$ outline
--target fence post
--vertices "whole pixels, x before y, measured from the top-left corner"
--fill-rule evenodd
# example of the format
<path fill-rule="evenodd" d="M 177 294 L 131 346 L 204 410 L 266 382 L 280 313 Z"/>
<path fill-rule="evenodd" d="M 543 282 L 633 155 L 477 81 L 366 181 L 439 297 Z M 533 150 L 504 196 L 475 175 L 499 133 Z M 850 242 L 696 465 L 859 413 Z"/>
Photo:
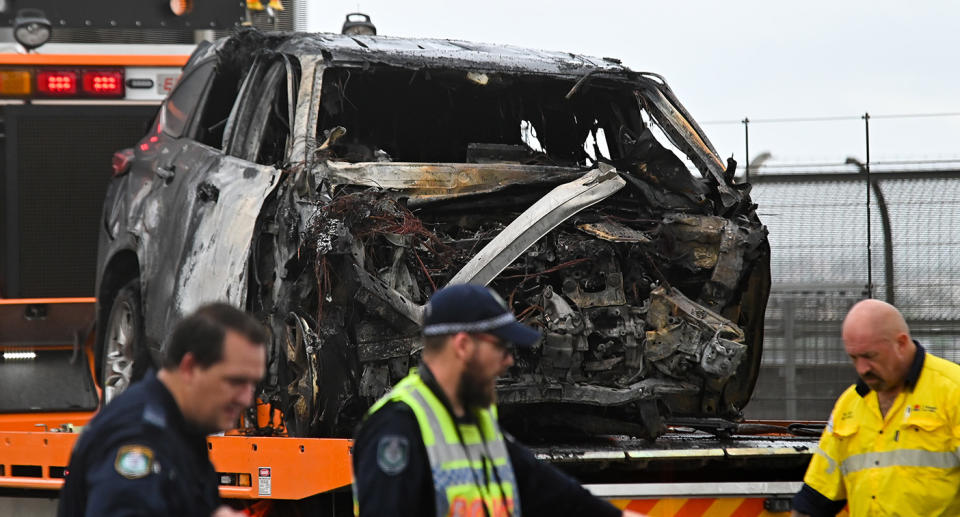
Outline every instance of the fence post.
<path fill-rule="evenodd" d="M 790 296 L 784 296 L 782 304 L 782 313 L 784 353 L 785 417 L 788 421 L 797 419 L 797 404 L 796 367 L 795 318 L 795 306 L 794 299 Z"/>
<path fill-rule="evenodd" d="M 867 111 L 862 117 L 865 123 L 865 138 L 866 160 L 865 164 L 866 186 L 866 207 L 867 229 L 867 264 L 868 282 L 867 289 L 869 298 L 873 298 L 872 265 L 871 209 L 871 187 L 870 164 L 870 145 L 869 124 L 870 116 Z"/>
<path fill-rule="evenodd" d="M 745 135 L 745 178 L 745 182 L 749 183 L 750 179 L 750 165 L 749 142 L 749 118 L 745 117 L 742 121 L 744 125 Z"/>

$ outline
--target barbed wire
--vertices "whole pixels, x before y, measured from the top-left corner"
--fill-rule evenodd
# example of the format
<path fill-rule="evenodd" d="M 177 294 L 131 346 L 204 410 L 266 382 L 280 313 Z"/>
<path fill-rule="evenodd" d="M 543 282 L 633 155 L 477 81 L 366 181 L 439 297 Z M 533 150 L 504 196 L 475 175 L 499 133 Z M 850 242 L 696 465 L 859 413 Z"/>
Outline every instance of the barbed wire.
<path fill-rule="evenodd" d="M 794 168 L 799 167 L 819 168 L 854 167 L 854 165 L 846 162 L 823 162 L 817 163 L 797 162 L 791 163 L 765 163 L 759 166 L 760 169 Z M 870 166 L 901 165 L 927 165 L 950 164 L 960 164 L 960 157 L 952 159 L 927 159 L 905 160 L 890 160 L 872 161 Z"/>
<path fill-rule="evenodd" d="M 811 117 L 760 118 L 753 119 L 748 117 L 738 120 L 729 119 L 725 120 L 715 120 L 700 122 L 701 125 L 724 125 L 749 123 L 749 124 L 813 122 L 846 121 L 862 120 L 866 114 L 859 115 L 846 115 Z M 960 112 L 937 112 L 933 113 L 916 113 L 894 114 L 869 114 L 870 119 L 895 119 L 918 118 L 947 117 L 960 117 Z"/>

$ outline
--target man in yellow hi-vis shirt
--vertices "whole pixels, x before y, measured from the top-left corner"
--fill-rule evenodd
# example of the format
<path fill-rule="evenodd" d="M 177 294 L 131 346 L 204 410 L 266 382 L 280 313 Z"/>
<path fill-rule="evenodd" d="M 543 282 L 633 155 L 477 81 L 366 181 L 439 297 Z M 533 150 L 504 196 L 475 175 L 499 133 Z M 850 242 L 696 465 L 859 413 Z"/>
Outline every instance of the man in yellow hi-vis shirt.
<path fill-rule="evenodd" d="M 802 489 L 794 498 L 794 516 L 834 515 L 847 504 L 852 517 L 892 515 L 929 516 L 960 515 L 960 366 L 926 352 L 918 342 L 912 340 L 905 319 L 893 306 L 877 300 L 863 300 L 851 309 L 843 323 L 842 338 L 860 379 L 840 396 L 807 471 Z"/>

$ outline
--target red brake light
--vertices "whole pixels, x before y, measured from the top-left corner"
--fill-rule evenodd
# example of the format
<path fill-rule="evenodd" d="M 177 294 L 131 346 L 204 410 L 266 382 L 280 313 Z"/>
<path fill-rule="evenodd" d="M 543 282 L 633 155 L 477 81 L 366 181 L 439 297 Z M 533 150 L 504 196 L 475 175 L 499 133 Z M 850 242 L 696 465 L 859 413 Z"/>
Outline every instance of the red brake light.
<path fill-rule="evenodd" d="M 123 73 L 119 71 L 85 71 L 83 74 L 83 91 L 89 95 L 107 97 L 116 97 L 123 96 L 124 92 L 124 80 Z"/>
<path fill-rule="evenodd" d="M 51 96 L 62 96 L 75 95 L 77 92 L 77 74 L 72 71 L 42 71 L 37 74 L 37 91 L 41 94 Z"/>

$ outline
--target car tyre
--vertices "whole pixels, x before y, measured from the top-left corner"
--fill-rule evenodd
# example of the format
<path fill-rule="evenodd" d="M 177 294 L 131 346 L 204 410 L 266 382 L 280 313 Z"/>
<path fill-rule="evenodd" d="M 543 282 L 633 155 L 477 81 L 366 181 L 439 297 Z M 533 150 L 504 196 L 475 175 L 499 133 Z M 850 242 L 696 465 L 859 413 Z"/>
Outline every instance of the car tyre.
<path fill-rule="evenodd" d="M 113 301 L 104 331 L 105 331 L 100 366 L 103 404 L 106 404 L 129 387 L 135 381 L 142 377 L 145 369 L 143 364 L 144 336 L 139 285 L 138 280 L 132 280 L 119 290 Z"/>

